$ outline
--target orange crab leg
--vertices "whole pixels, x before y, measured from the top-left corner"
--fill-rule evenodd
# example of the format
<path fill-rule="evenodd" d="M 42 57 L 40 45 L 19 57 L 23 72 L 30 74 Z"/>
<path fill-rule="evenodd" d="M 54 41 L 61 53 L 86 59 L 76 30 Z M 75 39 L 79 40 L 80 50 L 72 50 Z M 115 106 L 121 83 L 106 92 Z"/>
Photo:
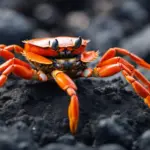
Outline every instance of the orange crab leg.
<path fill-rule="evenodd" d="M 8 68 L 4 70 L 2 74 L 0 76 L 0 87 L 2 87 L 6 81 L 8 76 L 10 73 L 14 73 L 16 75 L 20 77 L 28 80 L 33 79 L 34 79 L 42 81 L 47 81 L 48 79 L 48 78 L 45 74 L 40 71 L 38 73 L 36 70 L 25 68 L 27 67 L 23 66 L 20 65 L 15 64 L 8 67 Z"/>
<path fill-rule="evenodd" d="M 16 58 L 11 58 L 13 59 L 10 59 L 5 62 L 1 65 L 0 66 L 0 72 L 4 71 L 5 69 L 14 64 L 17 64 L 25 67 L 29 69 L 31 69 L 30 65 L 27 63 Z"/>
<path fill-rule="evenodd" d="M 14 54 L 6 50 L 2 49 L 0 49 L 0 56 L 4 58 L 6 60 L 10 59 L 14 57 Z"/>
<path fill-rule="evenodd" d="M 17 53 L 22 53 L 23 52 L 23 48 L 18 45 L 11 45 L 7 46 L 4 46 L 4 50 L 11 51 L 13 50 Z"/>
<path fill-rule="evenodd" d="M 0 73 L 1 71 L 0 80 L 0 87 L 3 86 L 7 79 L 7 76 L 11 73 L 13 73 L 18 76 L 25 79 L 34 79 L 42 81 L 47 81 L 48 79 L 48 78 L 43 72 L 34 70 L 30 67 L 30 65 L 25 62 L 22 61 L 16 58 L 13 58 L 6 61 L 6 62 L 1 65 L 0 66 Z"/>
<path fill-rule="evenodd" d="M 3 44 L 0 44 L 0 49 L 2 49 L 7 46 Z"/>
<path fill-rule="evenodd" d="M 113 58 L 106 60 L 105 61 L 101 63 L 101 68 L 100 66 L 93 69 L 93 75 L 102 77 L 106 77 L 111 76 L 121 71 L 122 71 L 122 73 L 125 77 L 128 82 L 132 85 L 136 93 L 143 98 L 144 98 L 145 103 L 150 107 L 150 90 L 149 92 L 150 87 L 150 83 L 139 71 L 134 68 L 134 66 L 129 63 L 125 60 L 119 57 L 113 57 Z M 135 80 L 133 76 L 134 76 L 138 79 L 143 82 L 146 87 L 144 87 L 141 83 L 136 80 Z"/>
<path fill-rule="evenodd" d="M 79 105 L 78 98 L 76 94 L 76 92 L 77 88 L 75 84 L 72 80 L 71 78 L 61 71 L 57 70 L 54 70 L 52 73 L 52 75 L 57 83 L 60 87 L 62 89 L 67 92 L 67 93 L 71 98 L 71 99 L 68 110 L 69 123 L 70 129 L 73 134 L 75 134 L 75 133 L 77 129 L 79 117 Z"/>
<path fill-rule="evenodd" d="M 0 86 L 4 86 L 2 85 L 6 82 L 7 78 L 8 75 L 13 72 L 15 74 L 18 76 L 19 76 L 25 79 L 31 79 L 34 73 L 32 69 L 29 69 L 24 66 L 18 65 L 19 64 L 15 64 L 8 66 L 2 73 L 0 76 Z"/>
<path fill-rule="evenodd" d="M 100 67 L 96 68 L 94 68 L 94 75 L 102 77 L 106 77 L 114 75 L 114 74 L 119 72 L 122 71 L 122 73 L 125 77 L 128 82 L 132 85 L 136 93 L 143 98 L 144 98 L 144 102 L 150 107 L 150 91 L 144 87 L 141 83 L 134 79 L 130 74 L 132 74 L 132 72 L 124 65 L 120 63 L 116 63 L 118 64 L 113 64 Z M 146 81 L 146 86 L 147 84 L 150 88 L 150 83 L 144 78 L 146 77 L 142 77 L 144 76 L 136 70 L 135 76 L 137 77 L 144 82 Z"/>
<path fill-rule="evenodd" d="M 123 69 L 122 73 L 126 79 L 133 87 L 137 94 L 143 98 L 144 98 L 144 102 L 148 105 L 149 108 L 150 106 L 150 91 L 148 90 L 140 83 L 131 76 L 124 70 Z"/>
<path fill-rule="evenodd" d="M 115 64 L 107 65 L 100 67 L 98 67 L 94 68 L 94 74 L 95 76 L 106 77 L 111 76 L 123 70 L 127 70 L 125 71 L 128 72 L 130 75 L 131 71 L 123 64 L 119 63 Z"/>
<path fill-rule="evenodd" d="M 145 83 L 145 85 L 150 87 L 150 83 L 149 80 L 148 80 L 136 69 L 134 69 L 136 68 L 124 59 L 120 57 L 113 57 L 113 58 L 106 60 L 99 65 L 102 66 L 103 66 L 115 64 L 119 63 L 124 65 L 129 69 L 128 72 L 129 74 L 129 71 L 131 76 L 136 76 L 139 80 L 143 82 L 144 85 Z"/>
<path fill-rule="evenodd" d="M 15 45 L 11 45 L 7 46 L 2 44 L 0 44 L 0 56 L 4 58 L 6 60 L 13 58 L 14 58 L 14 54 L 11 52 L 9 51 L 15 50 L 15 52 L 20 53 L 23 51 L 23 48 L 19 47 L 21 46 Z"/>
<path fill-rule="evenodd" d="M 102 66 L 102 63 L 107 60 L 111 58 L 115 57 L 116 54 L 119 53 L 123 55 L 129 56 L 131 59 L 139 65 L 147 69 L 150 69 L 150 64 L 149 64 L 139 57 L 134 54 L 129 52 L 128 50 L 120 48 L 114 47 L 116 48 L 110 48 L 102 57 L 100 61 L 97 66 L 98 67 Z"/>

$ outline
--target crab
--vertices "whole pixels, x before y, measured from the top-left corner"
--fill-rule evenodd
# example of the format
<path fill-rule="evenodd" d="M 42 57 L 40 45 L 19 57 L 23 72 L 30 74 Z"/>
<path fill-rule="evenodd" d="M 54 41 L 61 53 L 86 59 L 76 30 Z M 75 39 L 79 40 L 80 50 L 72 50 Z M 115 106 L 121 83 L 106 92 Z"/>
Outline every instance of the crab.
<path fill-rule="evenodd" d="M 150 70 L 150 64 L 149 64 L 141 58 L 125 49 L 116 47 L 108 49 L 102 57 L 94 68 L 88 68 L 88 63 L 96 59 L 99 55 L 98 51 L 86 51 L 86 47 L 90 40 L 84 39 L 80 37 L 58 36 L 60 37 L 40 38 L 28 40 L 23 41 L 24 45 L 24 49 L 18 45 L 9 45 L 7 46 L 3 44 L 0 45 L 0 56 L 6 60 L 3 64 L 0 65 L 0 73 L 1 71 L 0 80 L 0 88 L 4 85 L 9 75 L 12 73 L 22 78 L 29 80 L 31 79 L 43 81 L 44 82 L 49 80 L 54 79 L 61 89 L 65 91 L 70 97 L 70 102 L 68 108 L 69 127 L 72 134 L 76 134 L 77 130 L 79 118 L 79 102 L 77 94 L 77 87 L 72 79 L 80 77 L 88 77 L 92 76 L 97 77 L 108 77 L 120 72 L 122 73 L 126 80 L 130 83 L 137 94 L 144 99 L 144 101 L 150 108 L 150 82 L 131 64 L 122 57 L 117 57 L 117 53 L 127 56 L 138 65 Z M 27 62 L 16 58 L 13 52 L 18 53 L 24 56 L 27 60 Z"/>

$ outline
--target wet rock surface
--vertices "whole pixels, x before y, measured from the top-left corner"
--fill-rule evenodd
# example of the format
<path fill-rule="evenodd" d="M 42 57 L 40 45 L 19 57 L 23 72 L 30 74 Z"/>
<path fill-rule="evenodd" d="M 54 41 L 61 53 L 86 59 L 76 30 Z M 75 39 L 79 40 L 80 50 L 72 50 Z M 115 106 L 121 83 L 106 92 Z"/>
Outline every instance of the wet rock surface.
<path fill-rule="evenodd" d="M 105 79 L 99 78 L 79 78 L 75 80 L 77 86 L 80 105 L 80 117 L 77 134 L 73 135 L 69 131 L 67 111 L 69 102 L 69 98 L 65 92 L 60 89 L 54 81 L 50 81 L 43 83 L 36 81 L 27 81 L 14 76 L 10 76 L 6 84 L 0 88 L 0 150 L 74 150 L 78 150 L 82 149 L 91 150 L 146 150 L 150 149 L 149 139 L 150 137 L 150 109 L 144 104 L 143 100 L 135 93 L 122 76 L 119 75 Z M 18 44 L 22 46 L 21 41 L 33 38 L 64 35 L 71 36 L 81 36 L 91 40 L 86 50 L 99 50 L 101 55 L 109 48 L 118 46 L 125 48 L 143 58 L 150 63 L 150 48 L 149 44 L 150 22 L 149 0 L 94 0 L 68 1 L 70 0 L 25 0 L 0 0 L 0 43 L 8 45 L 11 44 Z M 149 72 L 144 69 L 144 71 L 137 67 L 150 81 Z M 96 65 L 93 62 L 92 66 Z"/>

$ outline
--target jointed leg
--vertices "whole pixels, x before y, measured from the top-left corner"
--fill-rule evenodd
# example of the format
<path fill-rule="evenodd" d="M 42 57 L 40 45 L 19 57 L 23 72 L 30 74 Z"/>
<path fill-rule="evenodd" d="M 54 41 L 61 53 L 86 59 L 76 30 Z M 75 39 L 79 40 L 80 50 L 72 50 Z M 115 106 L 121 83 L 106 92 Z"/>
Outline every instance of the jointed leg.
<path fill-rule="evenodd" d="M 119 69 L 119 71 L 124 70 L 126 70 L 131 76 L 135 76 L 137 78 L 145 85 L 150 87 L 150 82 L 132 65 L 124 59 L 120 57 L 114 57 L 112 58 L 111 58 L 107 60 L 104 61 L 104 63 L 103 61 L 101 65 L 96 67 L 95 70 L 98 69 L 96 70 L 100 70 L 100 76 L 103 77 L 112 75 L 118 72 Z M 111 67 L 114 69 L 110 69 Z M 111 70 L 111 74 L 110 72 Z M 109 70 L 109 73 L 108 71 Z"/>
<path fill-rule="evenodd" d="M 144 87 L 141 83 L 136 80 L 124 70 L 123 69 L 122 73 L 126 79 L 133 87 L 137 94 L 143 98 L 146 105 L 147 104 L 150 108 L 150 91 Z"/>
<path fill-rule="evenodd" d="M 150 86 L 150 82 L 139 72 L 140 71 L 134 70 L 134 73 L 127 68 L 124 64 L 118 63 L 116 64 L 108 65 L 96 68 L 94 68 L 94 76 L 105 77 L 111 76 L 118 72 L 122 71 L 123 74 L 127 80 L 133 87 L 137 94 L 143 98 L 144 98 L 146 104 L 150 107 L 150 91 L 148 90 Z M 143 85 L 133 77 L 135 76 L 138 79 L 144 83 L 146 84 L 144 85 Z M 133 76 L 132 74 L 134 74 L 134 76 Z M 147 87 L 144 87 L 145 86 Z"/>
<path fill-rule="evenodd" d="M 27 65 L 27 63 L 16 58 L 13 58 L 6 61 L 6 62 L 1 65 L 0 66 L 0 73 L 1 71 L 0 80 L 0 87 L 3 86 L 7 79 L 8 75 L 12 73 L 22 78 L 30 80 L 31 79 L 35 79 L 43 81 L 47 81 L 47 76 L 43 73 L 41 71 L 37 72 L 37 71 L 32 69 L 28 63 Z"/>
<path fill-rule="evenodd" d="M 0 73 L 1 71 L 0 80 L 0 86 L 2 86 L 6 81 L 9 74 L 13 73 L 22 78 L 27 79 L 35 79 L 43 81 L 47 81 L 47 76 L 42 72 L 41 71 L 37 72 L 37 71 L 32 69 L 29 64 L 21 60 L 17 59 L 11 51 L 15 51 L 17 53 L 21 53 L 23 52 L 23 48 L 17 45 L 11 45 L 7 46 L 2 44 L 0 44 L 0 57 L 5 58 L 3 59 L 7 60 L 7 61 L 0 65 Z"/>
<path fill-rule="evenodd" d="M 118 52 L 122 54 L 127 55 L 135 62 L 139 65 L 145 68 L 150 69 L 150 64 L 149 64 L 142 59 L 135 55 L 131 53 L 124 49 L 116 48 L 111 48 L 113 49 L 109 49 L 104 55 L 96 67 L 94 68 L 93 73 L 94 76 L 106 77 L 111 76 L 121 71 L 122 71 L 122 73 L 130 84 L 132 85 L 137 94 L 144 98 L 145 103 L 150 107 L 150 81 L 149 81 L 132 65 L 121 57 L 115 57 L 117 51 Z M 142 82 L 142 84 L 139 82 L 140 81 Z M 138 79 L 139 81 L 137 81 Z"/>
<path fill-rule="evenodd" d="M 23 48 L 17 45 L 11 45 L 7 46 L 2 44 L 0 44 L 0 56 L 6 60 L 13 58 L 14 58 L 14 54 L 10 51 L 14 51 L 13 50 L 17 53 L 22 53 L 23 52 Z"/>
<path fill-rule="evenodd" d="M 102 57 L 100 61 L 97 66 L 98 67 L 105 65 L 103 64 L 105 61 L 110 59 L 116 56 L 117 53 L 127 56 L 129 56 L 131 59 L 132 60 L 139 65 L 147 69 L 150 69 L 150 64 L 149 64 L 146 62 L 141 58 L 134 54 L 129 52 L 128 50 L 121 48 L 116 47 L 114 48 L 110 48 Z"/>
<path fill-rule="evenodd" d="M 61 71 L 57 70 L 54 70 L 52 73 L 52 75 L 55 80 L 60 87 L 62 89 L 67 92 L 67 93 L 71 98 L 68 110 L 69 123 L 71 132 L 74 134 L 76 132 L 79 118 L 79 105 L 78 98 L 76 92 L 77 88 L 75 84 L 72 80 L 71 78 Z"/>
<path fill-rule="evenodd" d="M 2 44 L 0 44 L 0 47 L 1 51 L 14 51 L 16 53 L 22 53 L 23 52 L 23 48 L 18 45 L 11 45 L 7 46 Z"/>

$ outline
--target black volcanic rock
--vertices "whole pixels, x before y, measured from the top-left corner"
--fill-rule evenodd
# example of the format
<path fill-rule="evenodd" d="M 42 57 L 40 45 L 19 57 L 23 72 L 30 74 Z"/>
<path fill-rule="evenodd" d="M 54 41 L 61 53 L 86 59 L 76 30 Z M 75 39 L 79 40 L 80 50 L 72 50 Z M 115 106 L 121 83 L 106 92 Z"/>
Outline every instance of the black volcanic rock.
<path fill-rule="evenodd" d="M 101 148 L 100 146 L 98 150 L 126 150 L 126 149 L 119 145 L 115 144 L 108 144 L 106 145 L 102 145 Z"/>
<path fill-rule="evenodd" d="M 110 118 L 100 119 L 98 122 L 97 128 L 95 132 L 95 138 L 94 145 L 100 145 L 104 143 L 116 143 L 124 146 L 130 148 L 132 144 L 133 140 L 133 138 L 134 134 L 132 130 L 133 130 L 131 126 L 128 124 L 127 120 L 120 118 L 119 117 L 114 115 Z"/>
<path fill-rule="evenodd" d="M 59 88 L 55 82 L 51 81 L 43 83 L 36 81 L 26 81 L 22 79 L 14 78 L 10 77 L 4 87 L 0 89 L 1 108 L 0 115 L 0 119 L 4 121 L 8 127 L 9 125 L 12 131 L 20 137 L 25 135 L 20 132 L 26 132 L 28 137 L 31 134 L 30 139 L 36 144 L 43 147 L 50 143 L 60 143 L 70 145 L 78 145 L 78 142 L 82 142 L 89 146 L 100 146 L 104 144 L 116 143 L 122 145 L 127 148 L 132 147 L 133 142 L 147 129 L 150 122 L 150 117 L 148 116 L 149 110 L 145 104 L 144 104 L 142 99 L 137 96 L 134 92 L 130 91 L 126 85 L 120 78 L 112 80 L 108 80 L 96 78 L 80 78 L 74 81 L 78 88 L 78 92 L 80 107 L 80 119 L 77 133 L 74 137 L 70 135 L 69 130 L 67 112 L 69 102 L 69 98 L 66 93 Z M 144 122 L 141 122 L 141 117 L 147 122 L 147 126 L 145 126 Z M 5 132 L 6 136 L 10 136 L 10 131 L 9 133 Z M 28 142 L 31 140 L 23 139 Z M 62 124 L 65 120 L 65 126 Z M 5 124 L 2 123 L 2 126 L 5 126 Z M 21 121 L 22 123 L 18 123 Z M 13 144 L 15 143 L 13 140 Z"/>

